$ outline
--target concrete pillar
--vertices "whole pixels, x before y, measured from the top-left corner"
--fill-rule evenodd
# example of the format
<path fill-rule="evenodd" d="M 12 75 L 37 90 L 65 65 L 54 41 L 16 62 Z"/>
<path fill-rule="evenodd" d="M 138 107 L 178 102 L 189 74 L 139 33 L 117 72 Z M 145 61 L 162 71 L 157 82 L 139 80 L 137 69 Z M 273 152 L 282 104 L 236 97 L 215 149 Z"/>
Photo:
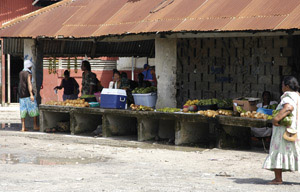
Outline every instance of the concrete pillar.
<path fill-rule="evenodd" d="M 193 122 L 179 121 L 179 119 L 176 123 L 175 141 L 175 145 L 179 145 L 191 143 L 208 143 L 209 141 L 209 124 L 205 123 L 195 122 L 197 123 Z"/>
<path fill-rule="evenodd" d="M 76 113 L 76 111 L 75 109 L 70 111 L 70 130 L 72 135 L 76 134 L 85 133 L 90 133 L 95 130 L 96 130 L 98 126 L 102 124 L 102 119 L 101 115 L 89 114 L 80 113 Z"/>
<path fill-rule="evenodd" d="M 176 96 L 176 82 L 177 60 L 177 39 L 157 38 L 155 40 L 155 56 L 156 76 L 157 80 L 158 96 L 156 106 L 156 108 L 171 107 L 177 107 Z"/>
<path fill-rule="evenodd" d="M 135 133 L 137 130 L 137 119 L 133 117 L 129 117 L 116 115 L 108 114 L 104 114 L 102 117 L 102 124 L 103 136 L 106 137 L 117 136 L 132 135 L 137 133 Z"/>
<path fill-rule="evenodd" d="M 33 85 L 33 89 L 37 99 L 38 104 L 41 104 L 40 88 L 41 88 L 43 80 L 43 46 L 42 42 L 39 42 L 33 39 L 24 39 L 24 60 L 30 60 L 32 61 L 34 65 L 32 69 Z"/>
<path fill-rule="evenodd" d="M 156 136 L 158 136 L 159 122 L 159 120 L 155 119 L 153 119 L 145 117 L 141 117 L 137 119 L 138 121 L 138 141 L 145 141 L 155 139 Z"/>

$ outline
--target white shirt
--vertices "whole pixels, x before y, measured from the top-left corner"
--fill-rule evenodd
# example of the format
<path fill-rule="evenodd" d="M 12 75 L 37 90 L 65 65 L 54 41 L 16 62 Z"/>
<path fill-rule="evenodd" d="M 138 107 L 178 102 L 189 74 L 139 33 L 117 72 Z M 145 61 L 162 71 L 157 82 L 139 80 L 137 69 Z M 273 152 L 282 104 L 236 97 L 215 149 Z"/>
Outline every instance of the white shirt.
<path fill-rule="evenodd" d="M 267 105 L 263 106 L 261 105 L 264 103 L 259 103 L 255 106 L 257 106 L 257 108 L 260 108 L 265 107 L 263 108 L 267 107 Z M 270 101 L 270 104 L 268 105 L 278 104 L 278 102 L 276 101 Z"/>
<path fill-rule="evenodd" d="M 115 84 L 112 80 L 109 84 L 109 89 L 118 89 L 118 82 L 115 82 Z"/>

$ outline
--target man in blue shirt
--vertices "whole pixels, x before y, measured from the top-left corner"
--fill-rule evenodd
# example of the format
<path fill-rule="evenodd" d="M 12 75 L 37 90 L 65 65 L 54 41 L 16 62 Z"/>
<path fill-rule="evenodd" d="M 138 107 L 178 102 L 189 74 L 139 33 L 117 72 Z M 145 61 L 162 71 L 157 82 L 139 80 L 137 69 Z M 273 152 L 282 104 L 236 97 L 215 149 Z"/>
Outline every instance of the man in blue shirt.
<path fill-rule="evenodd" d="M 148 64 L 144 64 L 144 71 L 142 73 L 144 76 L 144 81 L 153 81 L 153 77 L 151 73 L 150 66 Z"/>

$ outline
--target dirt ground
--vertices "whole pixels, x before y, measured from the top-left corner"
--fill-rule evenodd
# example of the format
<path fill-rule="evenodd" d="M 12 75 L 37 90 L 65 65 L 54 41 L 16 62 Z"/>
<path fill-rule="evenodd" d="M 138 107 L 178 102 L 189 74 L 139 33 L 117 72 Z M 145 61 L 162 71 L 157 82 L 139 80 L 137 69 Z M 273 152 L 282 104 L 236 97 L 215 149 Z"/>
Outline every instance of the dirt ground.
<path fill-rule="evenodd" d="M 125 140 L 118 140 L 102 138 L 92 138 L 64 135 L 37 133 L 24 133 L 13 131 L 0 131 L 0 192 L 19 191 L 25 192 L 44 191 L 66 192 L 71 191 L 78 192 L 87 191 L 128 191 L 133 192 L 148 191 L 226 191 L 231 192 L 240 191 L 261 192 L 270 191 L 274 192 L 291 191 L 300 191 L 300 173 L 284 173 L 285 185 L 266 185 L 273 177 L 273 173 L 261 168 L 267 154 L 262 151 L 246 151 L 173 147 L 163 146 L 155 144 L 148 144 Z"/>

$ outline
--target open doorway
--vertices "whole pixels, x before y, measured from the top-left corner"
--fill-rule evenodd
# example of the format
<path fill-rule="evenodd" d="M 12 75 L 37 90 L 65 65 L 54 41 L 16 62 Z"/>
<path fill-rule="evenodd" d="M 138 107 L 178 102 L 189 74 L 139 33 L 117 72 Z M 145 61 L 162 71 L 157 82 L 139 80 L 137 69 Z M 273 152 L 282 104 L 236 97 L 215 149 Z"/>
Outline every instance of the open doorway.
<path fill-rule="evenodd" d="M 18 89 L 19 79 L 19 74 L 21 70 L 22 72 L 23 66 L 23 60 L 21 57 L 17 56 L 10 56 L 10 67 L 7 66 L 6 69 L 6 91 L 6 102 L 9 103 L 19 103 Z M 6 62 L 7 64 L 8 66 L 8 62 Z M 10 91 L 10 95 L 8 94 Z M 10 73 L 10 75 L 7 74 Z"/>

